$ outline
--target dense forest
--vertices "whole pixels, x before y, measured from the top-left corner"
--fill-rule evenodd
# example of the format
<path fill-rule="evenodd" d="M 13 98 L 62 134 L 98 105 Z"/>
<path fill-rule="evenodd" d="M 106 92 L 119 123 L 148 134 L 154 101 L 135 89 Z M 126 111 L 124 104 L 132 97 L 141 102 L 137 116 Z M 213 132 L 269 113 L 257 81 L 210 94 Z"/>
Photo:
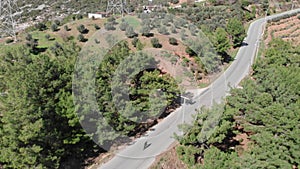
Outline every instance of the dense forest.
<path fill-rule="evenodd" d="M 199 115 L 195 118 L 195 122 L 184 137 L 178 137 L 180 144 L 177 150 L 181 160 L 186 163 L 189 168 L 203 168 L 207 169 L 220 168 L 293 168 L 298 168 L 300 164 L 300 147 L 299 149 L 300 141 L 299 135 L 300 131 L 300 116 L 299 112 L 300 108 L 299 96 L 300 80 L 300 71 L 299 66 L 300 60 L 300 53 L 299 46 L 292 46 L 290 43 L 277 39 L 271 43 L 269 48 L 265 51 L 264 56 L 258 59 L 253 67 L 253 71 L 252 76 L 244 80 L 241 85 L 243 89 L 233 89 L 230 96 L 225 101 L 225 109 L 220 109 L 221 105 L 217 105 L 213 108 L 209 110 L 203 109 Z M 221 110 L 222 110 L 222 116 L 213 132 L 212 137 L 205 139 L 201 133 L 206 120 Z"/>
<path fill-rule="evenodd" d="M 115 130 L 126 136 L 135 136 L 138 132 L 143 132 L 151 125 L 155 124 L 157 119 L 170 113 L 169 109 L 178 107 L 180 103 L 178 99 L 179 89 L 173 78 L 166 74 L 162 74 L 159 69 L 155 67 L 157 63 L 153 58 L 142 52 L 132 53 L 129 48 L 127 42 L 123 41 L 116 45 L 105 57 L 103 62 L 99 65 L 96 75 L 96 95 L 100 113 L 94 117 L 103 116 L 113 128 L 113 131 L 99 134 L 103 128 L 98 118 L 93 119 L 86 116 L 90 109 L 86 107 L 75 107 L 72 92 L 72 82 L 75 61 L 81 49 L 75 43 L 65 44 L 56 43 L 51 50 L 41 53 L 33 51 L 31 47 L 25 46 L 9 49 L 1 55 L 1 68 L 0 137 L 0 163 L 5 168 L 77 168 L 87 163 L 86 159 L 105 151 L 95 144 L 90 137 L 95 138 L 99 144 L 110 142 L 110 147 L 119 135 L 114 135 Z M 79 123 L 86 120 L 95 121 L 95 131 L 85 131 Z M 130 61 L 128 65 L 118 68 L 119 64 L 127 57 Z M 147 66 L 148 63 L 152 69 L 146 69 L 140 72 L 138 65 Z M 124 83 L 130 83 L 129 91 L 122 92 Z M 113 78 L 116 70 L 119 77 L 132 77 L 125 81 L 121 78 Z M 129 93 L 130 103 L 123 96 Z M 113 96 L 112 89 L 119 89 Z M 132 105 L 138 108 L 133 112 Z M 156 90 L 163 89 L 163 94 Z M 161 97 L 150 97 L 157 94 Z M 80 108 L 85 109 L 77 114 Z"/>
<path fill-rule="evenodd" d="M 84 79 L 84 72 L 78 71 L 77 73 L 81 75 L 84 80 L 78 82 L 74 82 L 76 87 L 75 92 L 79 92 L 77 102 L 79 107 L 76 110 L 80 116 L 82 116 L 83 125 L 87 127 L 90 134 L 92 134 L 93 138 L 98 144 L 107 148 L 115 143 L 131 141 L 129 140 L 122 140 L 126 136 L 135 136 L 145 131 L 151 126 L 157 123 L 158 118 L 168 115 L 171 109 L 178 107 L 180 103 L 179 96 L 180 91 L 174 79 L 170 75 L 162 73 L 157 67 L 158 62 L 152 57 L 142 51 L 132 52 L 128 46 L 128 41 L 121 41 L 105 56 L 99 66 L 95 66 L 97 70 L 95 76 L 95 95 L 98 107 L 95 113 L 90 107 L 90 102 L 86 101 L 85 92 L 91 88 L 87 85 L 87 80 Z M 82 88 L 81 86 L 88 86 Z M 86 59 L 91 59 L 87 57 Z"/>
<path fill-rule="evenodd" d="M 140 32 L 136 32 L 123 21 L 117 24 L 114 17 L 108 18 L 103 28 L 98 25 L 94 25 L 96 30 L 101 29 L 121 29 L 132 42 L 136 52 L 131 51 L 130 45 L 127 41 L 123 41 L 116 45 L 105 57 L 102 63 L 97 66 L 95 77 L 96 95 L 98 112 L 92 117 L 88 116 L 89 108 L 84 105 L 74 106 L 74 97 L 72 89 L 72 81 L 74 74 L 74 66 L 81 50 L 77 42 L 84 43 L 88 41 L 85 36 L 88 31 L 84 25 L 78 25 L 77 30 L 81 33 L 78 37 L 50 43 L 54 38 L 54 33 L 61 29 L 71 30 L 65 23 L 75 20 L 80 21 L 87 12 L 96 12 L 104 7 L 105 0 L 100 3 L 93 0 L 67 3 L 63 1 L 49 2 L 51 10 L 70 15 L 63 20 L 47 21 L 35 25 L 26 31 L 36 30 L 40 32 L 51 30 L 45 37 L 50 46 L 38 46 L 42 39 L 36 39 L 29 33 L 20 44 L 6 44 L 0 51 L 0 168 L 82 168 L 90 163 L 89 159 L 107 151 L 100 148 L 96 143 L 114 145 L 114 140 L 120 136 L 111 131 L 103 133 L 105 126 L 97 117 L 102 116 L 114 130 L 128 137 L 133 137 L 144 132 L 160 118 L 167 116 L 171 110 L 181 105 L 178 96 L 181 91 L 173 78 L 156 67 L 152 67 L 137 73 L 138 65 L 151 66 L 159 64 L 155 60 L 145 53 L 138 51 L 144 47 L 135 34 L 147 37 L 156 29 L 159 34 L 180 33 L 182 41 L 186 36 L 184 30 L 188 30 L 192 33 L 199 33 L 186 21 L 191 21 L 209 37 L 224 62 L 229 62 L 234 56 L 228 51 L 237 50 L 246 35 L 244 25 L 244 21 L 248 22 L 260 15 L 268 4 L 264 0 L 260 12 L 254 8 L 246 9 L 249 4 L 243 1 L 232 4 L 211 1 L 212 5 L 217 5 L 205 8 L 201 6 L 184 4 L 182 9 L 169 9 L 161 12 L 178 15 L 184 19 L 173 21 L 172 18 L 157 16 L 151 17 L 140 14 L 139 17 L 143 24 Z M 284 168 L 292 166 L 299 166 L 299 139 L 295 136 L 299 135 L 299 90 L 299 49 L 277 39 L 272 43 L 270 48 L 254 67 L 253 76 L 243 82 L 243 90 L 235 89 L 227 100 L 222 119 L 213 136 L 207 140 L 199 142 L 198 134 L 202 126 L 202 121 L 197 121 L 185 137 L 179 138 L 181 145 L 177 149 L 183 161 L 187 163 L 190 167 L 194 166 L 202 168 L 227 168 L 232 165 L 238 168 L 247 168 L 251 166 L 264 168 L 271 166 Z M 27 20 L 33 16 L 33 21 L 41 13 L 48 10 L 31 10 L 38 7 L 42 1 L 27 1 L 33 5 L 22 8 L 25 13 L 22 19 Z M 239 141 L 235 141 L 234 137 L 243 134 L 247 134 L 248 149 L 241 146 Z M 81 123 L 88 120 L 93 127 L 86 133 Z M 207 118 L 208 114 L 220 109 L 205 110 L 197 119 Z M 150 38 L 153 46 L 159 48 L 161 45 L 158 38 Z M 192 56 L 196 54 L 188 46 L 186 52 Z M 120 65 L 125 58 L 129 59 L 128 66 Z M 211 64 L 210 71 L 217 69 L 219 64 Z M 207 57 L 209 62 L 217 60 L 202 53 L 203 57 Z M 110 85 L 115 89 L 121 89 L 118 95 L 113 92 Z M 135 7 L 141 1 L 135 1 L 129 8 Z M 196 49 L 202 50 L 201 46 L 192 43 Z M 123 90 L 124 84 L 131 87 L 127 90 Z M 70 14 L 82 10 L 78 15 Z M 128 95 L 130 102 L 123 98 Z M 23 2 L 19 2 L 18 6 L 23 6 Z M 113 78 L 116 72 L 119 78 Z M 177 43 L 173 38 L 170 43 Z M 121 77 L 132 77 L 125 80 Z M 132 112 L 132 107 L 138 108 Z M 199 165 L 202 161 L 206 165 Z M 184 27 L 181 31 L 178 26 Z M 96 40 L 95 43 L 103 43 Z M 215 161 L 216 156 L 219 160 Z"/>
<path fill-rule="evenodd" d="M 72 167 L 73 164 L 68 163 L 69 159 L 78 159 L 74 165 L 77 166 L 87 157 L 101 151 L 90 139 L 86 134 L 82 128 L 77 117 L 74 112 L 74 108 L 72 96 L 72 77 L 75 60 L 80 49 L 74 44 L 65 44 L 55 51 L 59 54 L 57 55 L 51 52 L 42 54 L 35 55 L 31 54 L 29 47 L 17 47 L 1 54 L 1 87 L 0 118 L 0 162 L 4 168 L 66 168 L 66 166 Z"/>

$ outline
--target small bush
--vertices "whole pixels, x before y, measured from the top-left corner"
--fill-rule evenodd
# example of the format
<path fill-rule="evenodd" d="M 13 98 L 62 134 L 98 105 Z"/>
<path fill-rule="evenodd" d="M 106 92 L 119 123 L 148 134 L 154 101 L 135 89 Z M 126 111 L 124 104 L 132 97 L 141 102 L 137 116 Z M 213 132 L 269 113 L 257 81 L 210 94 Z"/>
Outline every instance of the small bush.
<path fill-rule="evenodd" d="M 82 35 L 84 34 L 79 34 L 77 38 L 78 41 L 82 42 L 86 42 L 88 40 Z"/>
<path fill-rule="evenodd" d="M 82 14 L 78 14 L 76 17 L 78 20 L 83 19 L 83 15 Z"/>
<path fill-rule="evenodd" d="M 70 29 L 66 24 L 64 27 L 65 31 L 70 31 Z"/>
<path fill-rule="evenodd" d="M 128 27 L 130 25 L 126 22 L 122 22 L 119 27 L 121 31 L 125 31 Z"/>
<path fill-rule="evenodd" d="M 142 44 L 140 40 L 136 37 L 134 37 L 132 41 L 132 45 L 135 47 L 136 47 L 137 50 L 142 50 L 144 48 L 144 44 Z"/>
<path fill-rule="evenodd" d="M 182 9 L 183 8 L 187 8 L 187 3 L 185 2 L 181 4 Z"/>
<path fill-rule="evenodd" d="M 169 38 L 169 43 L 172 45 L 178 45 L 177 39 L 176 39 L 172 37 Z"/>
<path fill-rule="evenodd" d="M 14 40 L 10 38 L 5 41 L 7 45 L 8 44 L 14 42 Z"/>
<path fill-rule="evenodd" d="M 142 41 L 138 41 L 136 45 L 137 50 L 139 50 L 140 51 L 141 49 L 142 51 L 145 45 L 140 42 Z"/>
<path fill-rule="evenodd" d="M 106 20 L 109 22 L 114 22 L 116 19 L 114 17 L 110 17 Z"/>
<path fill-rule="evenodd" d="M 179 2 L 179 0 L 171 0 L 171 3 L 176 4 L 180 3 Z"/>
<path fill-rule="evenodd" d="M 67 39 L 69 41 L 76 39 L 73 37 L 75 36 L 68 36 Z"/>
<path fill-rule="evenodd" d="M 85 34 L 88 33 L 88 29 L 86 29 L 84 25 L 80 24 L 77 28 L 77 29 L 81 34 Z"/>
<path fill-rule="evenodd" d="M 35 28 L 39 30 L 39 31 L 43 31 L 47 29 L 47 26 L 43 23 L 37 23 L 35 26 Z"/>
<path fill-rule="evenodd" d="M 95 30 L 97 30 L 101 29 L 99 25 L 95 24 L 94 25 Z"/>
<path fill-rule="evenodd" d="M 31 34 L 27 34 L 25 38 L 27 41 L 31 41 L 33 38 Z"/>
<path fill-rule="evenodd" d="M 54 20 L 54 23 L 59 26 L 61 23 L 59 20 Z"/>
<path fill-rule="evenodd" d="M 144 25 L 144 27 L 143 25 L 140 31 L 140 32 L 142 35 L 143 36 L 149 37 L 153 36 L 153 33 L 150 32 L 151 30 L 149 26 Z"/>
<path fill-rule="evenodd" d="M 158 29 L 158 31 L 160 34 L 167 35 L 169 34 L 167 28 L 164 26 L 160 26 Z"/>
<path fill-rule="evenodd" d="M 173 26 L 169 29 L 172 31 L 170 32 L 174 34 L 178 33 L 175 27 L 176 26 Z"/>
<path fill-rule="evenodd" d="M 95 43 L 98 44 L 101 42 L 97 39 L 94 39 Z"/>
<path fill-rule="evenodd" d="M 133 38 L 138 35 L 137 34 L 137 33 L 134 32 L 133 27 L 130 26 L 126 28 L 126 32 L 125 33 L 128 38 Z"/>
<path fill-rule="evenodd" d="M 48 34 L 46 34 L 45 37 L 47 40 L 51 40 L 50 39 L 51 36 Z"/>
<path fill-rule="evenodd" d="M 58 31 L 58 25 L 54 23 L 54 24 L 51 25 L 51 30 L 54 32 Z"/>
<path fill-rule="evenodd" d="M 194 50 L 189 47 L 187 47 L 185 51 L 188 55 L 189 53 L 189 56 L 196 56 L 197 55 Z"/>
<path fill-rule="evenodd" d="M 114 23 L 109 22 L 105 24 L 104 27 L 106 30 L 115 30 L 116 29 L 113 24 Z"/>
<path fill-rule="evenodd" d="M 151 41 L 152 46 L 155 48 L 161 48 L 162 46 L 157 38 L 152 38 Z"/>
<path fill-rule="evenodd" d="M 176 57 L 172 57 L 171 59 L 171 63 L 174 65 L 177 63 L 178 59 Z"/>
<path fill-rule="evenodd" d="M 135 48 L 137 44 L 137 42 L 140 40 L 136 37 L 134 37 L 132 40 L 132 44 Z"/>

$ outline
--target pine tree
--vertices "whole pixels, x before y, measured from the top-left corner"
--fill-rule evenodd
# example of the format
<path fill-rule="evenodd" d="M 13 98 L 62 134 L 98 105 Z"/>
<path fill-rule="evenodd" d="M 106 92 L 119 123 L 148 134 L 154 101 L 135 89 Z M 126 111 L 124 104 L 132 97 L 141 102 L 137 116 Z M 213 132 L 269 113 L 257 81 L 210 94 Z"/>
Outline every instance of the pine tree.
<path fill-rule="evenodd" d="M 233 18 L 229 20 L 227 24 L 227 31 L 230 35 L 232 39 L 233 45 L 235 47 L 237 47 L 241 45 L 243 41 L 246 36 L 245 28 L 244 27 L 242 23 L 239 19 L 235 18 Z"/>

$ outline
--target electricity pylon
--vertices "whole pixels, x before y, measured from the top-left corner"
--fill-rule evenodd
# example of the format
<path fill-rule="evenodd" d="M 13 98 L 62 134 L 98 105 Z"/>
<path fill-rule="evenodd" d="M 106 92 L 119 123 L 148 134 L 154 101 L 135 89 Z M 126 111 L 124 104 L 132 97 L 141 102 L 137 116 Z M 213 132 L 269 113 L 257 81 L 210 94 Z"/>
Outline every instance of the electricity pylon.
<path fill-rule="evenodd" d="M 16 23 L 14 19 L 14 18 L 18 9 L 17 5 L 16 0 L 0 0 L 0 37 L 3 37 L 8 36 L 13 37 L 15 41 L 17 40 L 16 37 Z"/>
<path fill-rule="evenodd" d="M 128 10 L 126 6 L 127 6 L 126 1 L 127 0 L 108 0 L 107 3 L 107 8 L 106 12 L 107 14 L 111 14 L 113 15 L 117 13 L 120 13 L 123 17 L 124 13 L 128 13 Z"/>

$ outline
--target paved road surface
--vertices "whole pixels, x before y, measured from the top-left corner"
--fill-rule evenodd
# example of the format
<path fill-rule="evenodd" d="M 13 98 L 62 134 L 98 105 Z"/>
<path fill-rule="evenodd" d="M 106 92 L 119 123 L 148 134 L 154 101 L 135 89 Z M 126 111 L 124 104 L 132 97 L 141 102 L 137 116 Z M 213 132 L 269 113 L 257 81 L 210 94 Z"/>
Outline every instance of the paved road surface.
<path fill-rule="evenodd" d="M 181 134 L 177 126 L 183 122 L 191 123 L 192 121 L 191 115 L 196 113 L 195 109 L 199 108 L 203 105 L 210 106 L 212 103 L 212 97 L 216 102 L 220 102 L 222 99 L 230 89 L 227 84 L 233 87 L 237 87 L 241 80 L 247 75 L 256 55 L 257 46 L 262 35 L 265 21 L 265 17 L 252 23 L 249 28 L 247 37 L 245 40 L 246 45 L 241 48 L 238 53 L 236 59 L 228 69 L 216 80 L 208 87 L 195 97 L 195 104 L 186 104 L 178 109 L 156 126 L 154 126 L 155 130 L 148 133 L 148 136 L 142 137 L 136 140 L 136 142 L 117 153 L 113 159 L 99 167 L 99 169 L 146 169 L 155 161 L 155 156 L 160 154 L 166 150 L 175 140 L 173 137 L 173 133 Z M 286 13 L 291 13 L 296 11 L 300 11 L 300 8 L 295 10 L 267 17 L 267 19 L 273 18 Z"/>

